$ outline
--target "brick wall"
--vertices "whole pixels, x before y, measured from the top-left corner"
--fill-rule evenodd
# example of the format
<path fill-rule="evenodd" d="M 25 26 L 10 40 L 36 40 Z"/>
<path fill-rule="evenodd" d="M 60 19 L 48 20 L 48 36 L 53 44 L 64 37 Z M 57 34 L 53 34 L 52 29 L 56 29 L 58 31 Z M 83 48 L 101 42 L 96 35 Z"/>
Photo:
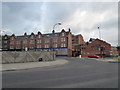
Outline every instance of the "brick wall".
<path fill-rule="evenodd" d="M 102 54 L 110 55 L 111 47 L 112 46 L 104 41 L 97 39 L 93 41 L 85 44 L 82 50 L 81 49 L 82 55 L 83 57 L 87 57 L 89 55 Z M 104 51 L 100 51 L 100 46 L 104 47 Z"/>

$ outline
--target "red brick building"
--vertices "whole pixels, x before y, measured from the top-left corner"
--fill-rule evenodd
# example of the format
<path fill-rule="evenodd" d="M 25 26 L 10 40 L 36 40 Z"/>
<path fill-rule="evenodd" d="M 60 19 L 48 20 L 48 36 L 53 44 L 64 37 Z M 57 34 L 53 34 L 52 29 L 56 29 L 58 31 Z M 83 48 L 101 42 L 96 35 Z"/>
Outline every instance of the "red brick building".
<path fill-rule="evenodd" d="M 44 50 L 49 51 L 54 50 L 56 53 L 56 55 L 69 56 L 77 56 L 82 55 L 83 57 L 87 57 L 89 55 L 101 54 L 110 55 L 111 47 L 111 45 L 106 42 L 102 40 L 96 39 L 90 39 L 89 42 L 85 42 L 82 35 L 80 34 L 76 35 L 72 34 L 70 29 L 67 31 L 66 32 L 63 28 L 61 31 L 62 32 L 55 32 L 53 29 L 52 33 L 44 34 L 43 34 L 40 32 L 39 32 L 36 34 L 32 33 L 29 35 L 26 34 L 28 33 L 24 33 L 24 35 L 19 36 L 15 36 L 14 34 L 10 36 L 6 35 L 5 34 L 2 38 L 2 50 L 8 50 L 12 51 L 17 50 L 17 51 L 26 50 Z M 101 50 L 100 52 L 100 48 L 101 46 Z"/>
<path fill-rule="evenodd" d="M 117 48 L 112 46 L 111 49 L 110 54 L 113 56 L 119 56 L 119 52 Z"/>
<path fill-rule="evenodd" d="M 104 41 L 99 39 L 94 39 L 92 38 L 88 41 L 90 42 L 85 43 L 82 47 L 81 52 L 83 57 L 86 57 L 90 55 L 102 55 L 109 56 L 110 54 L 111 49 L 111 45 L 108 43 Z"/>
<path fill-rule="evenodd" d="M 26 34 L 28 33 L 24 33 L 24 35 L 19 36 L 15 36 L 14 34 L 10 36 L 7 35 L 3 36 L 2 49 L 5 50 L 13 50 L 11 51 L 18 50 L 25 50 L 27 48 L 29 50 L 52 50 L 56 51 L 56 55 L 71 56 L 72 56 L 72 34 L 69 28 L 68 32 L 67 30 L 66 32 L 63 28 L 61 32 L 55 32 L 53 29 L 52 33 L 44 34 L 43 34 L 40 32 L 39 32 L 36 34 L 32 33 L 29 35 Z M 80 42 L 81 38 L 80 40 L 81 36 L 80 38 L 78 34 L 77 39 L 78 37 L 78 42 Z M 4 43 L 7 42 L 6 44 Z"/>

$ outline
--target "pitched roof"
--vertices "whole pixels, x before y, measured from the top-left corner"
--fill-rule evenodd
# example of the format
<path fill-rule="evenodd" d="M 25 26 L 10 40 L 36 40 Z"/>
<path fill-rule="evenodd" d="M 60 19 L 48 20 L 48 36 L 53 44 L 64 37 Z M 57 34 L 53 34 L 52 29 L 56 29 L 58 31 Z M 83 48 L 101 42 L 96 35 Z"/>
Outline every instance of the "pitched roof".
<path fill-rule="evenodd" d="M 30 35 L 26 35 L 24 36 L 18 36 L 17 35 L 16 40 L 23 40 L 28 39 Z"/>

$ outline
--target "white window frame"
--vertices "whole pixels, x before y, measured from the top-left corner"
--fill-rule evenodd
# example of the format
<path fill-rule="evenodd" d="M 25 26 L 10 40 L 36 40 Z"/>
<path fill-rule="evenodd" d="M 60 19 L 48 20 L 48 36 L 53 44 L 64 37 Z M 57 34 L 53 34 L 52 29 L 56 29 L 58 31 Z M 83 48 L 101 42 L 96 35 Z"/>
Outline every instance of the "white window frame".
<path fill-rule="evenodd" d="M 7 37 L 4 38 L 7 39 Z"/>
<path fill-rule="evenodd" d="M 49 48 L 49 45 L 45 45 L 45 48 Z"/>
<path fill-rule="evenodd" d="M 41 43 L 41 40 L 37 40 L 37 43 Z"/>
<path fill-rule="evenodd" d="M 61 38 L 61 42 L 65 42 L 66 40 L 66 38 Z"/>
<path fill-rule="evenodd" d="M 20 41 L 18 40 L 17 39 L 16 44 L 20 44 Z"/>
<path fill-rule="evenodd" d="M 35 42 L 35 40 L 30 40 L 30 44 L 34 44 Z"/>
<path fill-rule="evenodd" d="M 58 45 L 59 44 L 54 44 L 54 48 L 55 46 L 57 49 Z"/>
<path fill-rule="evenodd" d="M 65 34 L 66 33 L 62 32 L 62 36 L 65 36 Z"/>
<path fill-rule="evenodd" d="M 23 44 L 27 44 L 27 40 L 23 40 Z"/>
<path fill-rule="evenodd" d="M 31 44 L 30 49 L 34 49 L 35 48 L 33 44 L 32 46 Z"/>
<path fill-rule="evenodd" d="M 14 40 L 14 37 L 12 37 L 11 40 Z"/>
<path fill-rule="evenodd" d="M 35 36 L 31 35 L 31 39 L 35 38 L 33 37 Z"/>
<path fill-rule="evenodd" d="M 67 44 L 63 43 L 62 42 L 61 47 L 66 47 L 66 45 Z"/>
<path fill-rule="evenodd" d="M 58 40 L 58 38 L 54 38 L 53 42 L 57 42 Z"/>
<path fill-rule="evenodd" d="M 14 41 L 10 41 L 10 44 L 14 44 Z"/>
<path fill-rule="evenodd" d="M 49 43 L 49 39 L 45 39 L 45 43 Z"/>
<path fill-rule="evenodd" d="M 37 48 L 42 48 L 42 45 L 37 45 Z"/>
<path fill-rule="evenodd" d="M 38 35 L 38 38 L 41 38 L 41 35 Z"/>

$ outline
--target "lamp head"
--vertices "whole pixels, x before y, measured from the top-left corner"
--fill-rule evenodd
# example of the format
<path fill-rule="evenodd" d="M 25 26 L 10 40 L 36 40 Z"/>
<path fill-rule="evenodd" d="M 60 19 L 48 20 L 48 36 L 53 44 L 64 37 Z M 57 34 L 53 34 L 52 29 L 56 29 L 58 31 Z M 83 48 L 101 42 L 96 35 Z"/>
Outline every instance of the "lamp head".
<path fill-rule="evenodd" d="M 58 23 L 58 25 L 61 25 L 61 23 Z"/>

